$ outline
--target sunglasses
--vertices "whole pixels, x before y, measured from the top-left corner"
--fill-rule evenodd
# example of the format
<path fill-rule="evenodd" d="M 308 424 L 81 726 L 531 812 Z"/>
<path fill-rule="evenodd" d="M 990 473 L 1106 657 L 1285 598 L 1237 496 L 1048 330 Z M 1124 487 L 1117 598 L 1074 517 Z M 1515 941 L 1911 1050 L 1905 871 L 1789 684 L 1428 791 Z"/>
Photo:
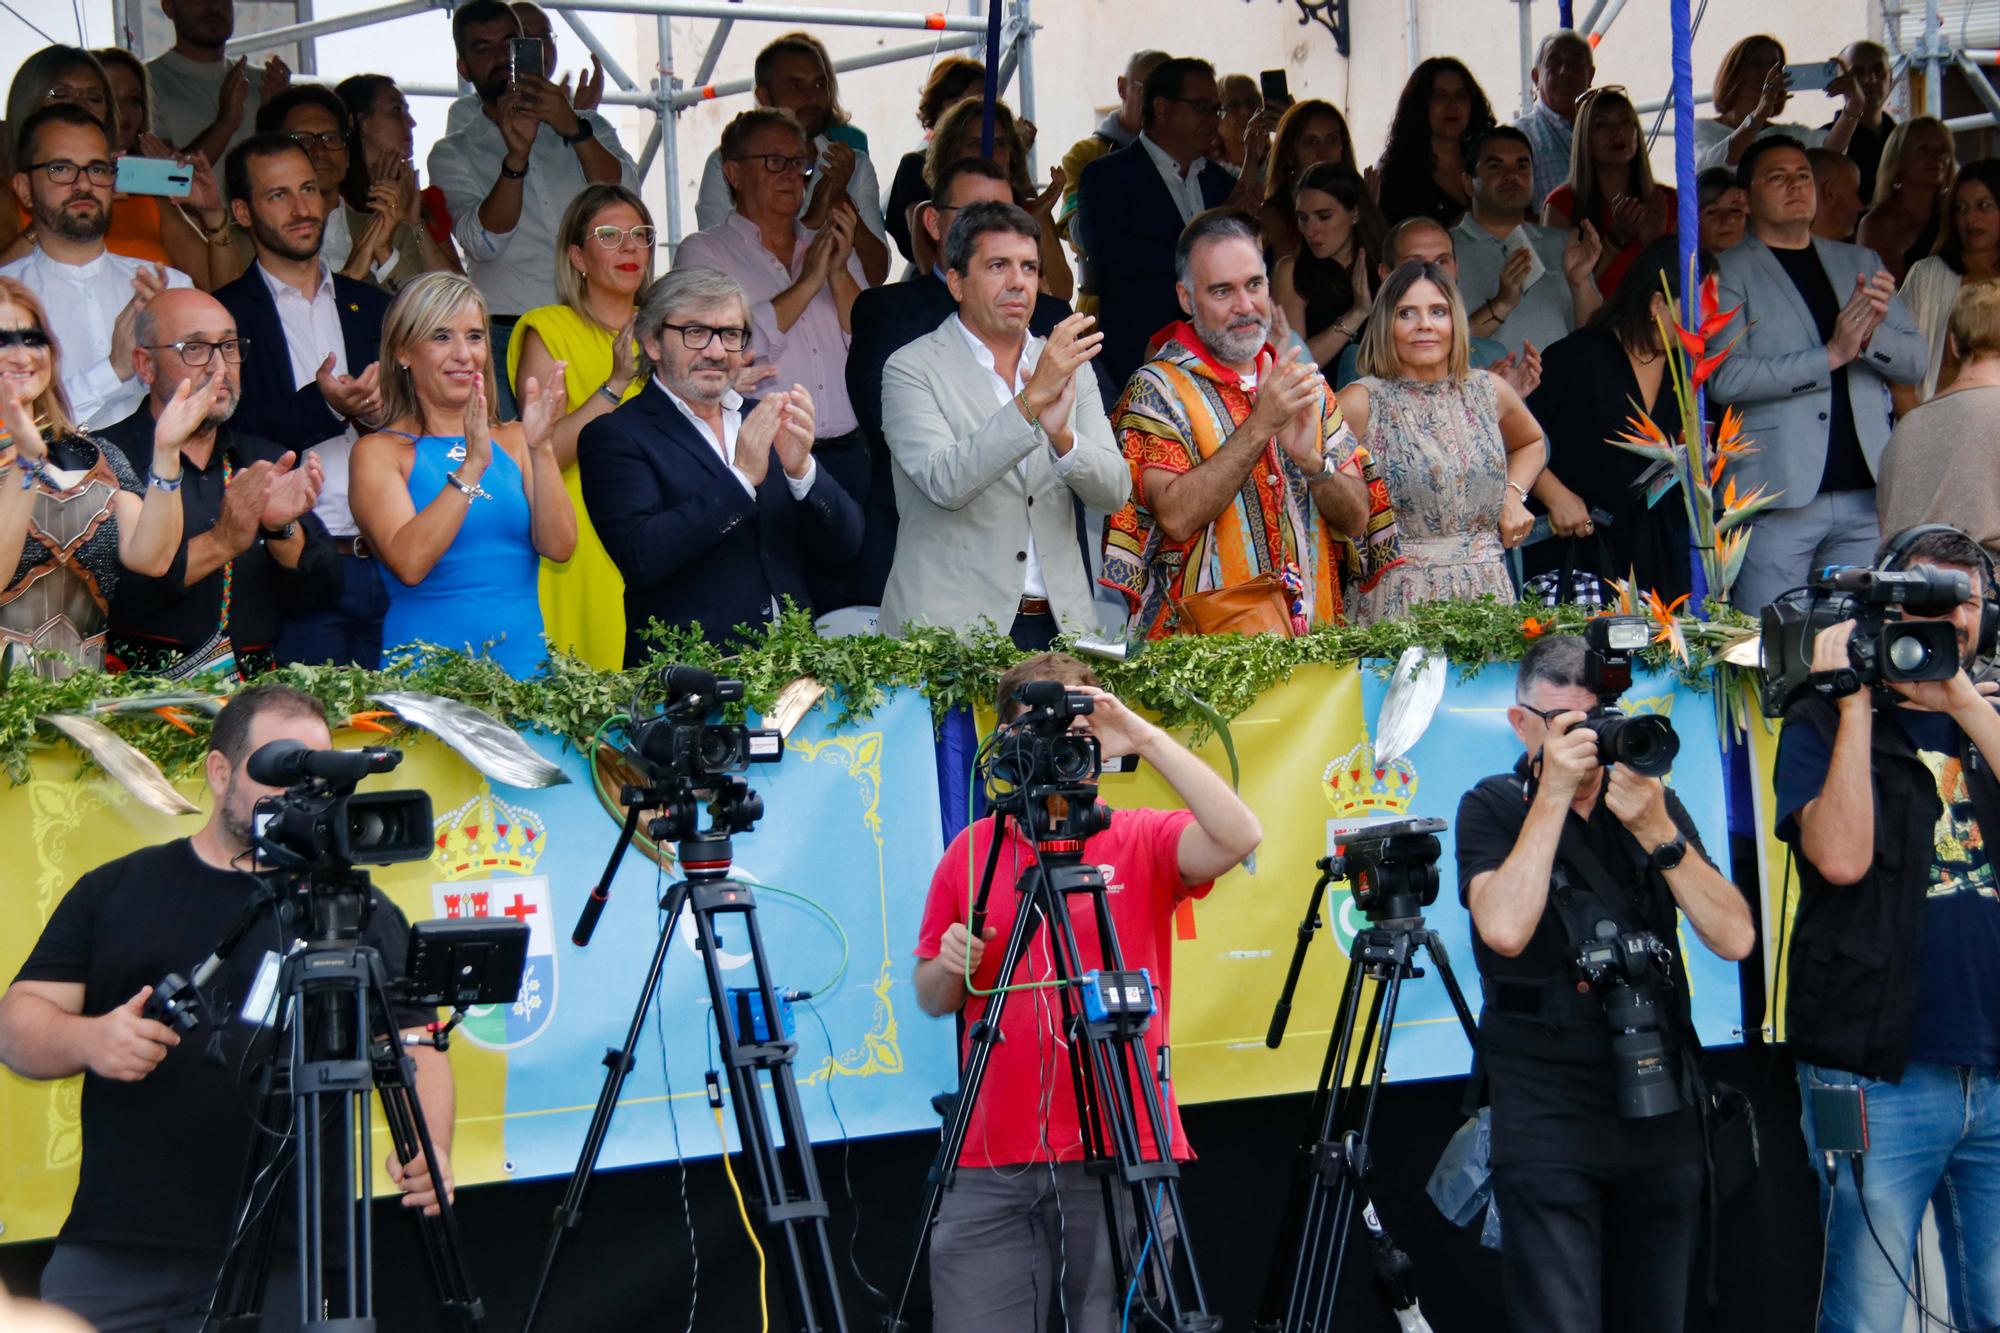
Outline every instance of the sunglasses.
<path fill-rule="evenodd" d="M 51 339 L 45 331 L 39 328 L 0 329 L 0 351 L 16 348 L 22 348 L 32 351 L 45 351 L 51 347 Z"/>

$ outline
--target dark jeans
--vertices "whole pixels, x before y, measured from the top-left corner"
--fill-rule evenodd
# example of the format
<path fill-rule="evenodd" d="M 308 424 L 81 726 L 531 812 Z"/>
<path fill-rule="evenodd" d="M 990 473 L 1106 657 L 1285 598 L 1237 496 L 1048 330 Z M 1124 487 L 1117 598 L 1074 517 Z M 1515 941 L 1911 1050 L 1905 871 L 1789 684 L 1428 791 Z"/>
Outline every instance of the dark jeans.
<path fill-rule="evenodd" d="M 41 1277 L 41 1299 L 85 1318 L 100 1333 L 198 1333 L 204 1323 L 220 1264 L 218 1257 L 185 1252 L 82 1244 L 58 1243 Z M 261 1333 L 291 1333 L 299 1328 L 299 1272 L 295 1265 L 274 1257 L 262 1306 Z"/>
<path fill-rule="evenodd" d="M 488 369 L 498 401 L 492 407 L 490 419 L 495 425 L 516 419 L 519 413 L 515 392 L 507 370 L 509 345 L 520 315 L 492 315 L 489 321 L 490 331 L 489 340 Z"/>
<path fill-rule="evenodd" d="M 1061 627 L 1052 614 L 1029 615 L 1017 613 L 1010 628 L 1010 636 L 1017 648 L 1028 653 L 1048 651 Z"/>
<path fill-rule="evenodd" d="M 379 666 L 382 649 L 382 624 L 388 605 L 379 562 L 365 556 L 341 556 L 343 587 L 339 602 L 331 608 L 288 617 L 275 644 L 275 655 L 279 664 L 336 664 L 374 669 Z"/>
<path fill-rule="evenodd" d="M 862 511 L 865 525 L 861 551 L 848 562 L 807 561 L 806 579 L 816 615 L 851 606 L 879 606 L 893 556 L 896 533 L 893 485 L 886 467 L 877 467 L 863 434 L 858 430 L 843 435 L 816 440 L 812 456 Z"/>
<path fill-rule="evenodd" d="M 1697 1247 L 1706 1167 L 1701 1162 L 1616 1172 L 1558 1163 L 1538 1162 L 1495 1166 L 1492 1184 L 1501 1219 L 1503 1292 L 1510 1326 L 1539 1333 L 1683 1333 L 1692 1266 Z"/>

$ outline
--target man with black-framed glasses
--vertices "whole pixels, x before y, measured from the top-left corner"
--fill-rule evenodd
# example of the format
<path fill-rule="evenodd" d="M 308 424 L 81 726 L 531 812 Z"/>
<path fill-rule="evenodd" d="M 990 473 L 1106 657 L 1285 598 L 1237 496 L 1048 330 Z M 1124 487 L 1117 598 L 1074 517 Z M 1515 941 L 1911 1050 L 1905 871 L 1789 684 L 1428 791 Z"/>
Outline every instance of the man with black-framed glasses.
<path fill-rule="evenodd" d="M 335 271 L 324 250 L 323 216 L 328 208 L 323 174 L 291 134 L 261 133 L 239 145 L 225 162 L 224 185 L 235 222 L 255 247 L 256 261 L 251 270 L 215 293 L 253 347 L 243 364 L 238 429 L 318 461 L 325 477 L 314 511 L 332 537 L 343 583 L 336 603 L 287 618 L 275 647 L 278 661 L 377 666 L 387 600 L 378 569 L 348 505 L 348 463 L 355 440 L 380 418 L 378 346 L 390 299 L 374 284 Z"/>
<path fill-rule="evenodd" d="M 103 427 L 124 418 L 144 398 L 144 387 L 134 379 L 132 365 L 133 325 L 148 301 L 168 287 L 192 287 L 191 279 L 179 270 L 111 253 L 103 240 L 110 226 L 115 174 L 109 142 L 100 122 L 83 109 L 66 103 L 42 107 L 21 122 L 15 147 L 14 196 L 33 218 L 36 245 L 26 256 L 0 267 L 0 275 L 21 281 L 44 302 L 50 333 L 61 349 L 64 388 L 78 427 Z"/>
<path fill-rule="evenodd" d="M 812 231 L 798 217 L 812 159 L 804 132 L 789 111 L 762 106 L 740 114 L 723 132 L 721 150 L 735 209 L 718 226 L 687 236 L 676 253 L 675 264 L 713 268 L 737 280 L 747 295 L 755 351 L 777 365 L 776 385 L 806 388 L 813 402 L 817 437 L 814 455 L 866 512 L 879 507 L 870 493 L 873 470 L 845 378 L 854 301 L 869 284 L 855 250 L 861 224 L 851 203 L 843 198 L 831 208 L 824 226 Z M 882 584 L 857 560 L 818 564 L 807 572 L 813 602 L 821 613 L 848 607 L 879 605 Z"/>
<path fill-rule="evenodd" d="M 847 566 L 862 544 L 863 512 L 830 469 L 817 466 L 816 394 L 781 376 L 760 400 L 746 400 L 733 387 L 755 340 L 750 299 L 732 276 L 683 261 L 650 288 L 632 324 L 651 374 L 641 393 L 586 425 L 578 441 L 579 478 L 589 518 L 624 579 L 628 668 L 645 660 L 652 648 L 642 634 L 652 620 L 675 626 L 698 626 L 710 641 L 728 644 L 739 626 L 755 632 L 777 616 L 785 599 L 815 610 L 808 569 Z"/>
<path fill-rule="evenodd" d="M 273 647 L 287 616 L 325 606 L 338 595 L 341 577 L 332 543 L 313 510 L 325 478 L 319 459 L 233 427 L 241 396 L 241 367 L 251 348 L 222 303 L 205 293 L 176 291 L 157 297 L 139 317 L 134 355 L 136 379 L 149 389 L 149 399 L 126 419 L 102 432 L 104 440 L 130 457 L 150 458 L 155 417 L 183 382 L 223 381 L 210 417 L 182 445 L 182 542 L 168 571 L 156 580 L 129 573 L 118 582 L 108 618 L 107 661 L 127 669 L 194 678 L 209 671 L 245 679 L 274 665 Z"/>

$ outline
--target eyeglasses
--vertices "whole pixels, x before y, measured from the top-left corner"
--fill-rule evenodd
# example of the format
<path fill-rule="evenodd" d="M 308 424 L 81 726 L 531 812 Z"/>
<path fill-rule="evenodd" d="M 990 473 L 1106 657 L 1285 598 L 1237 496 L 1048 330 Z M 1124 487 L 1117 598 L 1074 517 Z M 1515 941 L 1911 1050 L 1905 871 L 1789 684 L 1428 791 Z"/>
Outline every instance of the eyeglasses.
<path fill-rule="evenodd" d="M 1169 96 L 1166 100 L 1181 103 L 1194 109 L 1196 115 L 1203 118 L 1219 118 L 1222 114 L 1223 108 L 1221 103 L 1215 101 L 1174 96 Z"/>
<path fill-rule="evenodd" d="M 219 351 L 224 361 L 230 364 L 241 364 L 250 344 L 248 337 L 237 337 L 216 342 L 197 340 L 183 340 L 168 344 L 144 345 L 150 351 L 174 350 L 186 365 L 198 368 L 209 363 L 213 352 Z"/>
<path fill-rule="evenodd" d="M 1545 725 L 1552 728 L 1555 719 L 1570 713 L 1585 713 L 1589 710 L 1572 707 L 1558 707 L 1545 710 L 1537 709 L 1523 703 L 1519 707 L 1541 719 Z"/>
<path fill-rule="evenodd" d="M 44 171 L 54 185 L 67 185 L 75 182 L 80 172 L 87 173 L 91 184 L 108 185 L 115 181 L 116 168 L 110 161 L 98 160 L 83 165 L 67 160 L 59 159 L 40 163 L 30 164 L 22 168 L 23 172 Z"/>
<path fill-rule="evenodd" d="M 291 132 L 285 136 L 310 154 L 316 150 L 328 153 L 339 151 L 346 152 L 347 144 L 344 134 L 339 131 L 326 131 L 324 132 Z"/>
<path fill-rule="evenodd" d="M 795 157 L 778 154 L 741 155 L 733 160 L 740 162 L 761 162 L 766 172 L 773 175 L 780 175 L 794 170 L 803 176 L 811 176 L 815 166 L 815 160 L 810 157 Z"/>
<path fill-rule="evenodd" d="M 642 225 L 627 229 L 609 225 L 600 225 L 591 229 L 590 234 L 602 248 L 609 250 L 617 250 L 627 238 L 642 248 L 649 248 L 654 244 L 657 233 L 655 228 L 649 225 Z"/>
<path fill-rule="evenodd" d="M 749 344 L 752 330 L 742 327 L 722 327 L 718 328 L 695 324 L 683 325 L 664 323 L 661 327 L 679 332 L 684 346 L 690 350 L 701 350 L 709 346 L 712 340 L 719 339 L 723 348 L 729 351 L 741 351 Z"/>
<path fill-rule="evenodd" d="M 51 340 L 46 332 L 38 327 L 13 329 L 0 329 L 0 351 L 16 348 L 23 348 L 32 351 L 46 351 L 51 345 Z"/>

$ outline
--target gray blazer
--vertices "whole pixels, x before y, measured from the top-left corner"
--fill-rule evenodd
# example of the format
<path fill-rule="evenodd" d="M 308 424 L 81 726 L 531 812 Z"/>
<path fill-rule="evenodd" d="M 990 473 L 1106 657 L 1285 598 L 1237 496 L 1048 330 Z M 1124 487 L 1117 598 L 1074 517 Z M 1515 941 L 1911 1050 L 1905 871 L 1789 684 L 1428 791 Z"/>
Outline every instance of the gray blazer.
<path fill-rule="evenodd" d="M 1741 337 L 1733 353 L 1718 367 L 1708 385 L 1713 399 L 1741 410 L 1744 432 L 1755 450 L 1731 466 L 1739 490 L 1759 484 L 1780 493 L 1774 508 L 1802 507 L 1816 497 L 1825 466 L 1832 385 L 1825 344 L 1798 289 L 1766 244 L 1751 236 L 1719 256 L 1719 308 L 1742 310 L 1709 345 L 1715 349 Z M 1847 365 L 1847 390 L 1860 446 L 1872 473 L 1876 473 L 1893 424 L 1888 384 L 1920 382 L 1929 363 L 1929 348 L 1899 296 L 1859 357 Z M 1813 238 L 1812 243 L 1840 304 L 1850 299 L 1857 275 L 1870 275 L 1884 267 L 1874 251 L 1858 245 Z"/>
<path fill-rule="evenodd" d="M 1087 362 L 1077 370 L 1071 422 L 1074 464 L 1064 476 L 1056 472 L 1053 449 L 1011 402 L 997 404 L 992 372 L 978 362 L 954 313 L 930 333 L 901 348 L 888 361 L 881 381 L 883 433 L 892 456 L 900 529 L 881 609 L 881 627 L 892 636 L 914 622 L 962 631 L 985 619 L 1005 634 L 1023 597 L 1027 536 L 1031 532 L 1053 612 L 1066 629 L 1086 630 L 1096 623 L 1090 577 L 1078 539 L 1072 495 L 1093 509 L 1114 513 L 1125 503 L 1131 478 L 1102 406 L 1094 372 Z"/>

